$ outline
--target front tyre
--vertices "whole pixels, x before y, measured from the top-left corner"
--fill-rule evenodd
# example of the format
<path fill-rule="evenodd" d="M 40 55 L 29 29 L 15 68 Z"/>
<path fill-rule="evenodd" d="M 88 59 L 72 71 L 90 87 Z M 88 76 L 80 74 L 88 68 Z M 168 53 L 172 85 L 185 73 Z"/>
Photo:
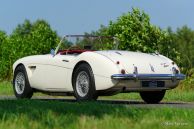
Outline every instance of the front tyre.
<path fill-rule="evenodd" d="M 146 103 L 153 104 L 159 103 L 163 98 L 165 94 L 166 91 L 164 90 L 162 91 L 146 91 L 140 92 L 140 95 L 141 97 Z"/>
<path fill-rule="evenodd" d="M 79 101 L 92 100 L 96 100 L 98 96 L 97 97 L 97 92 L 95 86 L 94 76 L 91 68 L 87 63 L 82 63 L 84 64 L 80 64 L 75 70 L 73 76 L 73 83 L 72 81 L 73 85 L 74 93 L 75 98 Z"/>
<path fill-rule="evenodd" d="M 30 85 L 28 79 L 25 67 L 22 65 L 19 66 L 15 69 L 13 81 L 13 88 L 16 98 L 20 99 L 25 98 L 31 98 L 33 94 L 33 90 Z"/>

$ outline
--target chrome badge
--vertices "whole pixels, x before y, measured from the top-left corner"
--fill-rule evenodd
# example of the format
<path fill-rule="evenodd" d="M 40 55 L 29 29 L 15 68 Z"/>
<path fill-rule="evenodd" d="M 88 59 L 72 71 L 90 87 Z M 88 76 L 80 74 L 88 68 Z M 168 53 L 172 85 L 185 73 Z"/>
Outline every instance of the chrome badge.
<path fill-rule="evenodd" d="M 150 64 L 151 71 L 154 72 L 155 72 L 154 67 Z"/>
<path fill-rule="evenodd" d="M 165 63 L 161 63 L 161 65 L 165 67 L 169 67 L 169 64 Z"/>

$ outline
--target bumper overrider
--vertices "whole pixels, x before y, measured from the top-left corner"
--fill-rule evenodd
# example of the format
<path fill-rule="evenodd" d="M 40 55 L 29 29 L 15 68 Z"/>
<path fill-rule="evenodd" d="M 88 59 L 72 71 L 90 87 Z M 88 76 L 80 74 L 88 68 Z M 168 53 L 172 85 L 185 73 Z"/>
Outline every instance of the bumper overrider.
<path fill-rule="evenodd" d="M 183 74 L 113 74 L 111 77 L 111 79 L 116 80 L 141 80 L 139 81 L 144 80 L 173 80 L 171 81 L 180 80 L 184 80 L 186 76 Z"/>

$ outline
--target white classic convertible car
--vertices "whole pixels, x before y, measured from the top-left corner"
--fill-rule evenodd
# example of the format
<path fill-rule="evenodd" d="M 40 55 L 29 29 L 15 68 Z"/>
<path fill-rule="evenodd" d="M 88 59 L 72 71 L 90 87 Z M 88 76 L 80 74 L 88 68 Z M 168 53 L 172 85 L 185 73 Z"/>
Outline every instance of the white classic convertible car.
<path fill-rule="evenodd" d="M 97 51 L 89 49 L 82 49 L 75 46 L 65 50 L 60 49 L 69 37 L 78 37 L 82 35 L 67 35 L 62 39 L 55 50 L 51 50 L 51 54 L 25 57 L 16 61 L 13 66 L 13 74 L 14 72 L 13 85 L 16 98 L 31 98 L 34 92 L 41 92 L 53 95 L 74 95 L 77 100 L 96 100 L 98 96 L 107 95 L 113 95 L 118 93 L 139 92 L 142 99 L 147 103 L 158 103 L 163 99 L 166 90 L 172 89 L 178 86 L 180 80 L 184 80 L 185 75 L 181 74 L 179 69 L 173 61 L 166 57 L 157 53 L 152 53 L 148 54 L 139 52 L 123 51 L 115 49 L 116 50 L 107 50 Z M 103 38 L 103 36 L 89 36 L 93 38 Z M 114 45 L 118 47 L 118 44 Z"/>

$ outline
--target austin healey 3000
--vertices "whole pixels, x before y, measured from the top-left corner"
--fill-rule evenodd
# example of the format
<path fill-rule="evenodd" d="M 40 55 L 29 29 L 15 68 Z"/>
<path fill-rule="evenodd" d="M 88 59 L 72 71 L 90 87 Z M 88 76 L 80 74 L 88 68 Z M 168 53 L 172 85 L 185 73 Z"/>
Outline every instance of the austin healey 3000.
<path fill-rule="evenodd" d="M 115 40 L 114 50 L 92 50 L 90 47 L 86 46 L 82 48 L 77 46 L 72 46 L 67 49 L 64 49 L 63 44 L 69 37 L 92 37 L 92 39 L 108 38 L 103 36 L 92 36 L 70 35 L 66 35 L 59 43 L 55 50 L 51 50 L 51 54 L 41 55 L 37 55 L 25 57 L 18 60 L 13 64 L 13 74 L 14 72 L 13 85 L 14 93 L 17 98 L 31 98 L 34 92 L 41 92 L 53 95 L 74 95 L 77 100 L 96 100 L 98 96 L 111 95 L 119 93 L 139 92 L 142 99 L 148 103 L 157 103 L 161 101 L 165 94 L 166 90 L 172 89 L 178 86 L 179 82 L 185 78 L 185 75 L 181 74 L 179 69 L 175 62 L 164 56 L 157 53 L 145 53 L 128 51 L 118 50 L 117 48 L 118 44 Z M 107 40 L 99 40 L 103 42 Z"/>

